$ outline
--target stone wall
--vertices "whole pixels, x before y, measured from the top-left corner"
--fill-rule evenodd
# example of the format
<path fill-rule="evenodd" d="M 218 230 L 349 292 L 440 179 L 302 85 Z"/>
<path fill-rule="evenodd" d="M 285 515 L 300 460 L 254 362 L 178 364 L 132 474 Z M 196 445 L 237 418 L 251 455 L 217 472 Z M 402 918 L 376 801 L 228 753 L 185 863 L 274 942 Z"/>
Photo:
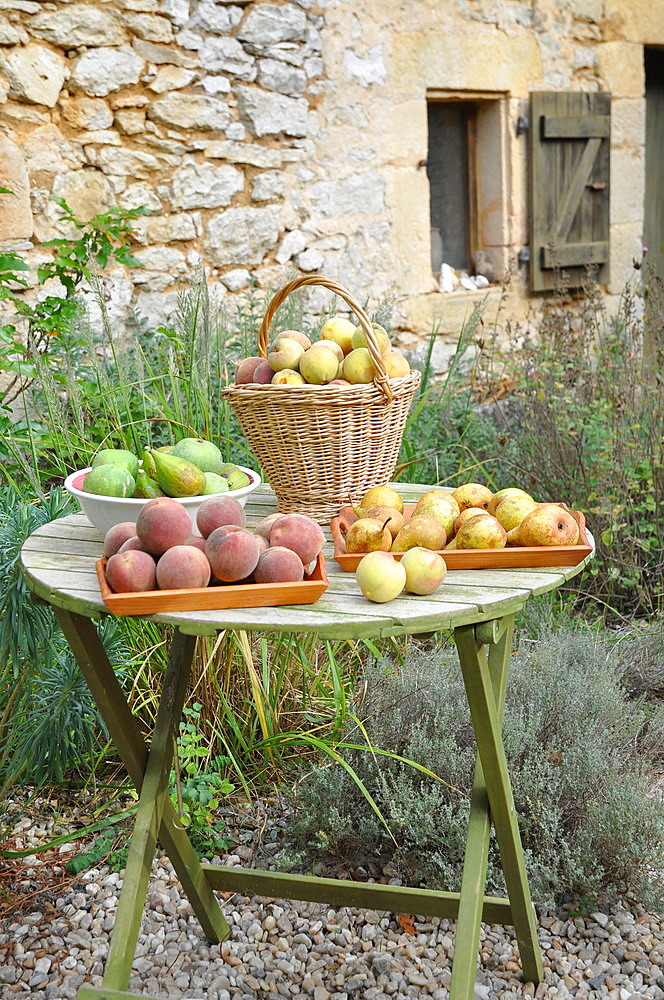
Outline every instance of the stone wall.
<path fill-rule="evenodd" d="M 641 250 L 643 221 L 644 127 L 643 44 L 664 44 L 664 4 L 657 0 L 444 0 L 436 5 L 403 0 L 135 0 L 2 0 L 0 7 L 0 183 L 16 192 L 0 206 L 0 240 L 36 264 L 45 252 L 38 244 L 65 231 L 51 193 L 65 198 L 78 216 L 86 218 L 113 205 L 150 208 L 151 215 L 138 220 L 136 238 L 141 270 L 114 269 L 110 285 L 111 313 L 119 323 L 136 313 L 161 322 L 173 306 L 179 285 L 201 260 L 218 295 L 231 302 L 243 296 L 252 278 L 262 287 L 276 287 L 296 272 L 322 273 L 340 281 L 371 308 L 386 297 L 394 298 L 403 344 L 410 344 L 440 321 L 451 342 L 480 291 L 441 294 L 431 270 L 428 182 L 422 163 L 427 157 L 426 96 L 432 91 L 493 93 L 502 100 L 495 159 L 482 165 L 486 183 L 501 171 L 490 250 L 504 271 L 527 244 L 526 144 L 514 129 L 533 89 L 610 90 L 613 100 L 610 296 L 618 294 Z M 523 311 L 528 303 L 525 274 L 515 266 L 509 297 L 510 308 Z M 327 309 L 330 298 L 319 290 L 309 296 L 312 311 Z M 500 291 L 489 289 L 490 303 Z"/>

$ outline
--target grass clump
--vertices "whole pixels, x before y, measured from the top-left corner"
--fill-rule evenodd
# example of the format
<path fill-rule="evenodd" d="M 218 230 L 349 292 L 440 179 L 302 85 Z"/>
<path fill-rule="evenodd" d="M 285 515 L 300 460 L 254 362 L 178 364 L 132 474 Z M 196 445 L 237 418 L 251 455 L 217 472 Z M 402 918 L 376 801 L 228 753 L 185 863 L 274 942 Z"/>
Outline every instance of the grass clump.
<path fill-rule="evenodd" d="M 614 648 L 586 629 L 549 632 L 537 642 L 522 641 L 519 653 L 514 656 L 505 712 L 504 739 L 533 897 L 539 902 L 552 903 L 568 893 L 588 899 L 609 898 L 630 891 L 653 902 L 664 898 L 664 813 L 660 794 L 652 794 L 655 767 L 661 763 L 662 708 L 645 713 L 639 703 L 628 699 L 621 682 L 624 670 L 613 654 Z M 347 757 L 386 817 L 397 846 L 368 807 L 362 795 L 340 767 L 327 765 L 303 772 L 296 789 L 293 833 L 297 847 L 311 855 L 358 865 L 390 863 L 407 884 L 451 889 L 460 884 L 475 758 L 475 741 L 455 651 L 450 644 L 435 654 L 416 651 L 401 670 L 384 661 L 367 666 L 362 701 L 355 707 L 372 745 L 389 748 L 429 767 L 458 790 L 426 777 L 406 765 L 365 751 L 349 752 Z M 496 841 L 491 842 L 487 892 L 504 894 L 505 888 Z"/>

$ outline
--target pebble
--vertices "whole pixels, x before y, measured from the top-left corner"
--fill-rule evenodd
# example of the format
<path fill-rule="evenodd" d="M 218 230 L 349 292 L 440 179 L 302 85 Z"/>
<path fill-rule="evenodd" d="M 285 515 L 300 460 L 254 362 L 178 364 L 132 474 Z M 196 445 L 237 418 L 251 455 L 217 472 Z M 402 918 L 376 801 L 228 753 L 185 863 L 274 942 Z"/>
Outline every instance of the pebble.
<path fill-rule="evenodd" d="M 166 857 L 155 859 L 129 991 L 179 1000 L 209 998 L 216 1000 L 374 1000 L 447 999 L 454 951 L 454 921 L 414 916 L 414 934 L 405 934 L 392 913 L 235 895 L 222 904 L 232 935 L 219 946 L 207 943 Z M 475 1000 L 593 1000 L 664 1000 L 664 921 L 633 899 L 580 916 L 563 907 L 555 912 L 538 907 L 540 941 L 543 953 L 544 981 L 537 985 L 524 982 L 512 928 L 482 924 L 480 949 L 482 960 L 474 990 Z M 100 867 L 84 875 L 76 886 L 64 890 L 47 916 L 42 909 L 0 921 L 0 996 L 28 996 L 38 1000 L 69 1000 L 83 983 L 100 986 L 122 878 Z"/>

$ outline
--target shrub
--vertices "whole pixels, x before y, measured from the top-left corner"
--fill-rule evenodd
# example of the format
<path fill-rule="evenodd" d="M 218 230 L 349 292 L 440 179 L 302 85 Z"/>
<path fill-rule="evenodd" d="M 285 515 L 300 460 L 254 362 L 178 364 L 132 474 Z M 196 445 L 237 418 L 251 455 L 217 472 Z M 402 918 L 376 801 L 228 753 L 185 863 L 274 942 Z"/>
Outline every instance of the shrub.
<path fill-rule="evenodd" d="M 664 854 L 664 814 L 660 797 L 650 797 L 653 742 L 638 742 L 648 722 L 638 704 L 628 700 L 620 684 L 621 670 L 613 663 L 607 647 L 586 629 L 551 632 L 535 643 L 522 640 L 520 653 L 514 656 L 506 707 L 504 737 L 531 886 L 535 900 L 549 903 L 567 893 L 598 899 L 630 890 L 646 897 L 661 897 Z M 427 652 L 414 653 L 401 671 L 384 662 L 367 666 L 364 697 L 356 707 L 373 745 L 397 752 L 427 766 L 460 791 L 426 777 L 408 766 L 365 751 L 350 752 L 348 759 L 378 803 L 397 843 L 396 847 L 346 772 L 338 766 L 325 765 L 303 773 L 294 793 L 295 816 L 293 831 L 296 846 L 314 855 L 323 853 L 357 863 L 385 863 L 388 859 L 407 883 L 448 889 L 460 883 L 475 757 L 474 737 L 455 652 L 448 645 L 435 663 Z M 488 873 L 488 893 L 505 893 L 496 843 L 492 839 Z"/>

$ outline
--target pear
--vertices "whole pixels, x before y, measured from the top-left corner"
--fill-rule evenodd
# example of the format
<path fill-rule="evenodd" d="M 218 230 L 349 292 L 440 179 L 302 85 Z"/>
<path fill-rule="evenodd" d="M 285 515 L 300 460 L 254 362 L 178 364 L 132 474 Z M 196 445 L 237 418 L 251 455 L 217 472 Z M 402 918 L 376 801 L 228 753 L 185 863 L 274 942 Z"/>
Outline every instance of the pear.
<path fill-rule="evenodd" d="M 364 508 L 376 505 L 384 505 L 397 510 L 403 514 L 404 507 L 403 500 L 397 491 L 393 488 L 386 485 L 369 488 L 362 498 L 360 506 Z"/>
<path fill-rule="evenodd" d="M 404 517 L 393 507 L 388 507 L 384 504 L 377 504 L 373 507 L 354 507 L 353 509 L 358 517 L 376 517 L 380 521 L 387 522 L 387 527 L 393 538 L 396 538 L 404 525 Z"/>
<path fill-rule="evenodd" d="M 156 480 L 149 476 L 144 468 L 140 468 L 137 473 L 133 497 L 137 498 L 146 499 L 153 499 L 156 497 L 165 496 Z"/>
<path fill-rule="evenodd" d="M 435 489 L 429 491 L 422 496 L 417 503 L 414 511 L 416 515 L 424 514 L 436 517 L 444 527 L 448 537 L 452 537 L 454 530 L 454 524 L 460 513 L 459 505 L 450 492 L 440 489 Z"/>
<path fill-rule="evenodd" d="M 347 552 L 352 553 L 365 553 L 373 551 L 389 551 L 392 544 L 392 536 L 387 526 L 387 520 L 381 520 L 371 517 L 366 517 L 357 520 L 348 528 L 345 539 Z"/>
<path fill-rule="evenodd" d="M 455 543 L 454 548 L 459 549 L 492 549 L 505 547 L 507 539 L 507 533 L 500 523 L 492 516 L 481 514 L 467 519 L 461 526 L 454 539 Z"/>
<path fill-rule="evenodd" d="M 491 490 L 482 484 L 474 483 L 469 483 L 461 486 L 454 490 L 452 495 L 457 502 L 461 511 L 467 507 L 475 507 L 487 509 L 490 501 L 493 495 Z"/>
<path fill-rule="evenodd" d="M 200 496 L 205 486 L 205 474 L 190 462 L 174 455 L 155 450 L 151 452 L 156 468 L 157 482 L 165 494 L 170 497 Z"/>
<path fill-rule="evenodd" d="M 525 517 L 518 526 L 511 530 L 508 535 L 508 545 L 536 546 L 549 546 L 574 545 L 578 543 L 579 533 L 579 528 L 578 524 L 572 515 L 557 504 L 550 503 L 539 505 L 529 513 Z"/>
<path fill-rule="evenodd" d="M 494 514 L 497 508 L 503 500 L 512 495 L 519 495 L 528 497 L 532 499 L 527 492 L 517 488 L 508 487 L 494 493 L 489 501 L 487 509 L 488 509 L 489 513 Z"/>
<path fill-rule="evenodd" d="M 463 523 L 471 517 L 480 514 L 488 515 L 488 511 L 482 508 L 477 508 L 472 507 L 468 508 L 464 508 L 454 523 L 454 531 L 457 532 Z"/>
<path fill-rule="evenodd" d="M 502 501 L 497 507 L 494 515 L 507 531 L 509 531 L 521 523 L 527 514 L 537 507 L 537 503 L 531 498 L 517 494 L 513 494 Z"/>
<path fill-rule="evenodd" d="M 415 515 L 408 520 L 393 541 L 391 552 L 404 552 L 417 546 L 432 550 L 439 550 L 444 548 L 447 538 L 445 529 L 438 519 L 430 515 Z"/>

